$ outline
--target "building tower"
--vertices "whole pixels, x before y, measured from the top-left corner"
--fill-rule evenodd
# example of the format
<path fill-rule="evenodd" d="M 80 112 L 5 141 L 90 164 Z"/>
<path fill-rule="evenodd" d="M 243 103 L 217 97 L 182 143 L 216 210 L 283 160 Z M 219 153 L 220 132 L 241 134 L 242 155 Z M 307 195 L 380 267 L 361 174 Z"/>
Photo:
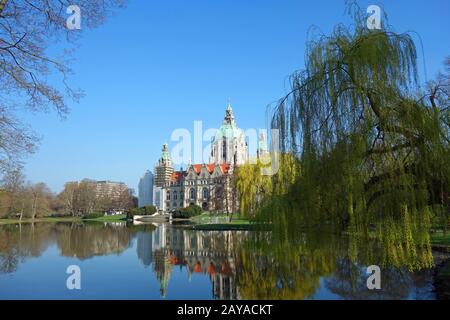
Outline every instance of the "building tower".
<path fill-rule="evenodd" d="M 240 165 L 245 164 L 248 160 L 248 147 L 245 138 L 244 132 L 237 126 L 231 104 L 229 103 L 227 108 L 222 126 L 220 127 L 212 141 L 210 163 L 219 164 L 223 164 Z"/>
<path fill-rule="evenodd" d="M 169 153 L 168 144 L 166 143 L 163 145 L 161 158 L 159 159 L 158 164 L 155 168 L 155 174 L 154 185 L 157 187 L 163 187 L 166 182 L 170 181 L 170 179 L 174 171 Z"/>

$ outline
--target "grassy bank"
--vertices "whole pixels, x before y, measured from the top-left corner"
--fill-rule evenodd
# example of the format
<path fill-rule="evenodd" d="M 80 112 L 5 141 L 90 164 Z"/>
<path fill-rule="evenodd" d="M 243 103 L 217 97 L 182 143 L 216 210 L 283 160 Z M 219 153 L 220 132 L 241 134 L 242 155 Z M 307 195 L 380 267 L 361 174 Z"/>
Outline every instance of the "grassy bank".
<path fill-rule="evenodd" d="M 125 214 L 121 214 L 123 215 L 108 216 L 104 216 L 96 218 L 88 219 L 82 219 L 85 221 L 90 221 L 109 222 L 115 222 L 126 221 L 127 217 Z"/>
<path fill-rule="evenodd" d="M 99 222 L 118 222 L 126 220 L 126 215 L 117 215 L 115 216 L 104 216 L 96 218 L 90 219 L 83 219 L 80 217 L 47 217 L 37 218 L 33 220 L 31 219 L 21 219 L 23 220 L 9 218 L 5 219 L 0 219 L 0 225 L 12 224 L 25 223 L 40 223 L 45 222 L 49 223 L 68 222 L 96 221 Z"/>
<path fill-rule="evenodd" d="M 37 218 L 33 220 L 31 219 L 22 219 L 22 220 L 10 218 L 4 219 L 0 219 L 0 225 L 9 224 L 27 223 L 40 222 L 47 222 L 51 223 L 62 222 L 72 222 L 81 221 L 83 220 L 79 217 L 44 217 L 40 218 Z"/>
<path fill-rule="evenodd" d="M 244 224 L 249 223 L 249 219 L 246 218 L 241 216 L 237 213 L 233 215 L 231 223 L 229 220 L 229 215 L 225 214 L 217 214 L 203 213 L 203 214 L 191 218 L 190 220 L 195 223 L 200 224 L 212 224 L 216 223 L 225 224 Z"/>
<path fill-rule="evenodd" d="M 190 219 L 195 225 L 191 226 L 192 229 L 197 230 L 219 231 L 236 230 L 250 230 L 251 226 L 250 220 L 237 214 L 233 214 L 233 217 L 231 221 L 229 215 L 225 214 L 214 214 L 204 213 L 204 214 L 194 217 Z"/>
<path fill-rule="evenodd" d="M 448 232 L 445 234 L 442 232 L 435 232 L 431 233 L 431 244 L 436 247 L 449 247 L 450 249 L 450 232 Z"/>
<path fill-rule="evenodd" d="M 241 231 L 252 230 L 252 225 L 248 223 L 246 224 L 233 224 L 229 223 L 231 224 L 207 224 L 195 225 L 191 227 L 193 230 L 206 231 Z"/>

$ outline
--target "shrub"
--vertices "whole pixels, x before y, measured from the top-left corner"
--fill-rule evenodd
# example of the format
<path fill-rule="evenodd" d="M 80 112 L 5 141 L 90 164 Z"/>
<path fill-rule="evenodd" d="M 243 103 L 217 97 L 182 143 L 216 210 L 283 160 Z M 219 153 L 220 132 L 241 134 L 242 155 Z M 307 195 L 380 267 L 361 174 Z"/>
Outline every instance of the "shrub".
<path fill-rule="evenodd" d="M 190 206 L 179 210 L 174 213 L 173 214 L 173 218 L 178 218 L 187 219 L 196 216 L 200 215 L 202 212 L 202 208 L 197 205 L 190 205 Z"/>
<path fill-rule="evenodd" d="M 127 216 L 128 219 L 132 219 L 135 215 L 141 216 L 152 215 L 157 212 L 157 210 L 155 206 L 146 206 L 144 207 L 136 208 L 132 208 L 128 211 Z"/>
<path fill-rule="evenodd" d="M 142 208 L 145 213 L 144 215 L 152 215 L 156 213 L 157 212 L 157 208 L 154 206 L 145 206 Z"/>

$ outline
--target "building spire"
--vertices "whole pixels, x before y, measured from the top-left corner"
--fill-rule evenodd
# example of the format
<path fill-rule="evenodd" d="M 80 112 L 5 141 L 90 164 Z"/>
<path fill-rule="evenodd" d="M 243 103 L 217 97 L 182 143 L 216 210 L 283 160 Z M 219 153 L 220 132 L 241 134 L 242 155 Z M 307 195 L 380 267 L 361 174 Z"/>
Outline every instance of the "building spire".
<path fill-rule="evenodd" d="M 164 143 L 162 148 L 162 152 L 160 160 L 160 165 L 165 165 L 170 166 L 171 164 L 171 160 L 168 145 L 167 143 Z"/>
<path fill-rule="evenodd" d="M 224 124 L 235 125 L 235 119 L 231 103 L 230 98 L 228 98 L 228 107 L 227 105 L 226 113 L 224 119 Z"/>

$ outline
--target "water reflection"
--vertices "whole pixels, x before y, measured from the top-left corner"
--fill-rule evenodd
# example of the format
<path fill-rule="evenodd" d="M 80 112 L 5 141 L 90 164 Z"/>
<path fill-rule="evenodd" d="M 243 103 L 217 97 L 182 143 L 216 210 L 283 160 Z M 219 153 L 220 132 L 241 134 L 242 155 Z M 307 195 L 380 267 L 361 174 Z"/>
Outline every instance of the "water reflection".
<path fill-rule="evenodd" d="M 31 258 L 45 257 L 46 252 L 55 246 L 59 257 L 87 261 L 99 267 L 106 282 L 115 265 L 127 261 L 128 270 L 120 281 L 131 297 L 147 298 L 150 291 L 159 293 L 160 298 L 173 297 L 175 293 L 182 298 L 191 298 L 189 290 L 200 292 L 202 298 L 213 299 L 423 299 L 435 298 L 432 289 L 432 272 L 427 268 L 413 272 L 404 267 L 384 265 L 382 272 L 382 291 L 369 291 L 366 286 L 366 265 L 382 263 L 383 254 L 368 242 L 358 241 L 353 237 L 323 233 L 301 233 L 287 241 L 275 239 L 267 232 L 198 231 L 166 224 L 156 225 L 129 226 L 125 224 L 95 223 L 38 223 L 36 224 L 10 225 L 0 226 L 0 296 L 2 296 L 2 274 L 12 274 L 20 276 L 21 265 L 26 265 Z M 208 281 L 194 284 L 189 281 L 194 275 Z M 101 261 L 101 256 L 116 257 L 113 261 Z M 107 296 L 113 299 L 115 294 L 112 289 Z M 145 283 L 145 292 L 137 292 Z M 188 283 L 186 293 L 180 289 Z M 19 278 L 16 285 L 23 286 Z"/>
<path fill-rule="evenodd" d="M 245 232 L 237 232 L 225 231 L 221 232 L 205 231 L 200 232 L 181 228 L 176 228 L 164 224 L 157 227 L 151 235 L 140 231 L 137 235 L 137 254 L 141 262 L 147 267 L 151 265 L 161 286 L 160 291 L 162 297 L 166 297 L 166 292 L 173 268 L 178 267 L 185 270 L 188 278 L 195 274 L 201 274 L 209 277 L 212 285 L 212 298 L 217 299 L 238 299 L 238 292 L 235 280 L 236 268 L 236 262 L 233 255 L 237 249 L 236 245 L 245 238 Z"/>
<path fill-rule="evenodd" d="M 238 282 L 242 298 L 247 299 L 349 299 L 430 299 L 434 297 L 432 282 L 432 273 L 430 268 L 424 267 L 413 272 L 406 265 L 401 267 L 386 264 L 384 258 L 384 248 L 379 248 L 377 241 L 357 241 L 355 236 L 323 232 L 305 232 L 286 239 L 274 238 L 272 234 L 253 234 L 251 238 L 258 239 L 249 239 L 240 251 L 242 267 L 238 275 Z M 367 266 L 374 264 L 381 266 L 382 282 L 382 290 L 367 290 Z"/>

